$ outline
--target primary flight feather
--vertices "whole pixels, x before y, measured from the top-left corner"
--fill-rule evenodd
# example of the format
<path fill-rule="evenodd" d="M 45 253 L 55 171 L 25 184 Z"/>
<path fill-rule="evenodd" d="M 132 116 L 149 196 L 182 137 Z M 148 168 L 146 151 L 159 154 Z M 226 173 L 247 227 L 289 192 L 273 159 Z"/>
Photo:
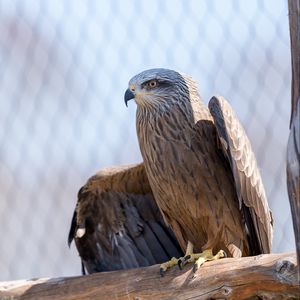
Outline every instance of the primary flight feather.
<path fill-rule="evenodd" d="M 125 166 L 113 167 L 100 170 L 97 174 L 91 177 L 78 193 L 78 201 L 74 212 L 68 240 L 69 246 L 74 238 L 82 263 L 82 274 L 142 267 L 164 262 L 174 256 L 181 256 L 182 252 L 171 230 L 167 227 L 155 202 L 143 164 Z"/>

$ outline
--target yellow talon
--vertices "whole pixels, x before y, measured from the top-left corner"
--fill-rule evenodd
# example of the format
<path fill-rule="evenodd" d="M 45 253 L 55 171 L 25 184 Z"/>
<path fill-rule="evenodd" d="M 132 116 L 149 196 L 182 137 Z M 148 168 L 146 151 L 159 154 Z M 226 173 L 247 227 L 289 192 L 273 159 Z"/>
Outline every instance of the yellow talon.
<path fill-rule="evenodd" d="M 166 262 L 161 264 L 160 267 L 160 274 L 163 276 L 167 269 L 178 264 L 178 260 L 180 260 L 174 257 L 172 257 L 171 260 L 170 260 Z"/>
<path fill-rule="evenodd" d="M 193 270 L 194 272 L 199 269 L 199 268 L 204 262 L 209 261 L 216 260 L 221 258 L 226 257 L 226 253 L 222 250 L 218 251 L 219 252 L 215 255 L 212 254 L 212 249 L 208 249 L 208 250 L 203 251 L 199 256 L 195 263 Z"/>
<path fill-rule="evenodd" d="M 195 262 L 193 270 L 194 272 L 199 269 L 199 268 L 203 263 L 207 261 L 216 260 L 221 258 L 226 257 L 226 253 L 222 250 L 221 250 L 215 255 L 214 256 L 211 249 L 204 250 L 202 253 L 193 253 L 193 244 L 190 242 L 188 242 L 186 252 L 184 257 L 176 258 L 174 257 L 170 260 L 160 265 L 160 274 L 163 276 L 166 271 L 170 268 L 176 265 L 178 265 L 180 269 L 188 263 Z"/>

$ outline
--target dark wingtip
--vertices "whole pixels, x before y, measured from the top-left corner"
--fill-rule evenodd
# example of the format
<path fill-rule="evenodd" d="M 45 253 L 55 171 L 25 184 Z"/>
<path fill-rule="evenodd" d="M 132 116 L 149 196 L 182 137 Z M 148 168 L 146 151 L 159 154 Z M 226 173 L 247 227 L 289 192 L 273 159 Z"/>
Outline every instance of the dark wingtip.
<path fill-rule="evenodd" d="M 73 214 L 72 221 L 71 220 L 71 225 L 68 237 L 68 246 L 70 247 L 71 244 L 73 240 L 75 235 L 76 225 L 76 220 L 77 214 L 76 209 Z"/>
<path fill-rule="evenodd" d="M 69 248 L 70 248 L 71 244 L 73 240 L 73 236 L 69 234 L 67 243 Z"/>
<path fill-rule="evenodd" d="M 220 105 L 220 101 L 218 97 L 219 96 L 213 96 L 210 100 L 208 104 L 209 109 L 212 110 L 215 105 L 221 106 Z"/>

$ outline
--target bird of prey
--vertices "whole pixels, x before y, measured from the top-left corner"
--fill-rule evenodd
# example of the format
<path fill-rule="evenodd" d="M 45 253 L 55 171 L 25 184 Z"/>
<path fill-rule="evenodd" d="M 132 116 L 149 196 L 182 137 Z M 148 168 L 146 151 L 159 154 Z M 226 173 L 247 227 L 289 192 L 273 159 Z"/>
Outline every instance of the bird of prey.
<path fill-rule="evenodd" d="M 151 69 L 140 73 L 131 79 L 124 97 L 126 105 L 129 100 L 134 99 L 137 105 L 136 124 L 139 145 L 152 192 L 165 221 L 172 229 L 182 249 L 186 250 L 184 258 L 175 258 L 161 265 L 161 274 L 174 264 L 183 265 L 187 262 L 195 262 L 195 270 L 204 262 L 225 256 L 238 257 L 270 252 L 272 237 L 272 219 L 256 160 L 246 133 L 227 101 L 221 97 L 213 97 L 209 103 L 209 109 L 205 106 L 199 95 L 196 82 L 190 77 L 172 70 L 164 69 Z"/>
<path fill-rule="evenodd" d="M 92 177 L 88 181 L 80 190 L 78 194 L 78 200 L 73 217 L 68 241 L 70 246 L 73 238 L 82 260 L 82 273 L 90 273 L 147 266 L 163 262 L 174 256 L 179 256 L 183 254 L 171 230 L 167 227 L 155 202 L 143 164 L 104 169 Z"/>

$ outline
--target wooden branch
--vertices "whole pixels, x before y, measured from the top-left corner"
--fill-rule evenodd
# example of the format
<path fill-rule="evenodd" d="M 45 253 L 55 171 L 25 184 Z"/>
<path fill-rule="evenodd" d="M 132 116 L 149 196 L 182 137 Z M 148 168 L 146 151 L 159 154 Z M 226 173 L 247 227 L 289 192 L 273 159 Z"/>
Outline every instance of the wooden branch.
<path fill-rule="evenodd" d="M 296 246 L 298 261 L 298 273 L 300 279 L 300 99 L 299 101 L 300 93 L 300 4 L 299 0 L 288 0 L 289 8 L 289 20 L 290 28 L 291 50 L 292 72 L 292 86 L 291 101 L 292 103 L 290 127 L 290 132 L 287 149 L 287 184 L 290 203 L 294 229 L 295 234 Z"/>
<path fill-rule="evenodd" d="M 0 283 L 0 299 L 63 299 L 67 300 L 76 299 L 110 299 L 138 300 L 151 299 L 278 299 L 300 299 L 300 292 L 297 283 L 297 274 L 296 257 L 294 253 L 286 253 L 282 254 L 272 254 L 236 259 L 228 258 L 206 263 L 194 274 L 191 270 L 191 263 L 182 270 L 174 268 L 167 272 L 163 278 L 159 274 L 159 265 L 144 268 L 100 273 L 84 276 L 63 278 L 5 282 Z"/>

